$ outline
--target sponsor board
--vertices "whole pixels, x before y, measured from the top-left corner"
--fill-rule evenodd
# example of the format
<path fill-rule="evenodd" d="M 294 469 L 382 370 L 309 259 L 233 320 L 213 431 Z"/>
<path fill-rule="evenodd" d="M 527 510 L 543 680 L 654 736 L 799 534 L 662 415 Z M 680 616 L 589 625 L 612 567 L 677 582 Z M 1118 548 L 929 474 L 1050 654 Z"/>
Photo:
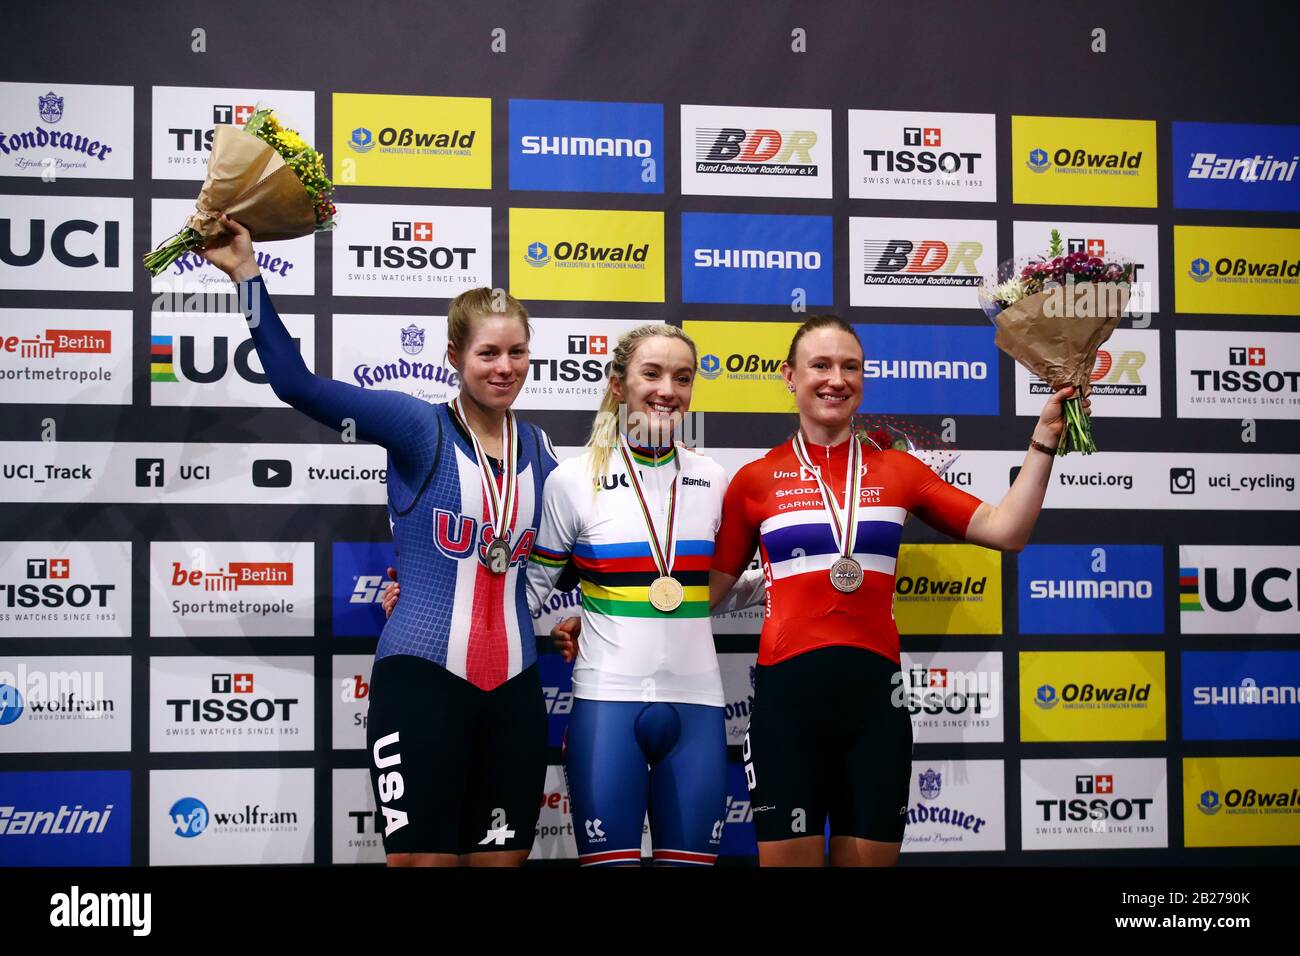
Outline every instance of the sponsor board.
<path fill-rule="evenodd" d="M 3 543 L 4 556 L 0 558 L 0 637 L 129 637 L 131 633 L 131 543 L 104 541 L 28 541 Z"/>
<path fill-rule="evenodd" d="M 104 197 L 4 195 L 0 197 L 0 290 L 39 290 L 129 292 L 133 290 L 133 279 L 138 266 L 132 254 L 133 218 L 133 199 Z"/>
<path fill-rule="evenodd" d="M 1012 183 L 1014 203 L 1077 206 L 1123 206 L 1155 208 L 1157 204 L 1157 146 L 1155 121 L 1029 116 L 1012 115 Z"/>
<path fill-rule="evenodd" d="M 510 189 L 663 194 L 664 144 L 664 120 L 662 104 L 513 99 L 509 101 Z"/>
<path fill-rule="evenodd" d="M 562 655 L 555 653 L 538 654 L 538 670 L 548 717 L 548 745 L 553 748 L 562 748 L 568 721 L 573 708 L 572 677 L 573 663 L 564 661 Z"/>
<path fill-rule="evenodd" d="M 1159 330 L 1116 329 L 1099 350 L 1090 378 L 1091 386 L 1091 413 L 1094 418 L 1159 418 L 1161 414 L 1161 371 Z M 1037 417 L 1046 402 L 1054 392 L 1050 385 L 1016 362 L 1015 373 L 1016 415 Z"/>
<path fill-rule="evenodd" d="M 1181 418 L 1300 418 L 1300 333 L 1175 330 L 1177 414 Z"/>
<path fill-rule="evenodd" d="M 1105 758 L 1093 759 L 1021 760 L 1021 843 L 1023 850 L 1098 850 L 1168 846 L 1168 802 L 1166 765 L 1164 758 Z"/>
<path fill-rule="evenodd" d="M 70 178 L 130 180 L 133 176 L 134 95 L 132 86 L 0 82 L 0 165 L 0 176 L 39 177 L 46 181 Z"/>
<path fill-rule="evenodd" d="M 1081 252 L 1108 261 L 1133 262 L 1134 268 L 1131 295 L 1124 315 L 1135 316 L 1159 312 L 1159 283 L 1158 278 L 1159 250 L 1158 226 L 1142 224 L 1094 223 L 1016 220 L 1013 224 L 1013 252 L 1018 261 L 1032 256 L 1046 257 L 1051 241 L 1051 231 L 1058 230 L 1066 254 Z"/>
<path fill-rule="evenodd" d="M 156 406 L 251 407 L 286 408 L 273 390 L 242 315 L 226 313 L 199 314 L 152 311 L 149 358 L 150 404 Z M 315 368 L 315 318 L 311 315 L 285 314 L 281 318 L 309 371 Z"/>
<path fill-rule="evenodd" d="M 996 202 L 997 196 L 995 114 L 977 113 L 848 110 L 849 170 L 849 196 L 856 199 L 918 200 Z"/>
<path fill-rule="evenodd" d="M 332 706 L 332 750 L 364 750 L 367 745 L 367 737 L 370 677 L 374 655 L 335 655 L 332 659 L 333 681 L 331 692 Z"/>
<path fill-rule="evenodd" d="M 894 585 L 893 612 L 900 634 L 1002 634 L 1002 566 L 1000 553 L 979 546 L 964 544 L 902 544 L 899 549 Z"/>
<path fill-rule="evenodd" d="M 387 621 L 382 606 L 383 593 L 391 583 L 387 573 L 388 568 L 397 568 L 398 564 L 393 542 L 333 543 L 332 548 L 332 632 L 334 636 L 377 637 Z"/>
<path fill-rule="evenodd" d="M 243 541 L 183 542 L 153 541 L 150 546 L 150 635 L 156 637 L 183 636 L 311 636 L 314 630 L 315 584 L 313 544 L 309 542 L 247 542 Z"/>
<path fill-rule="evenodd" d="M 258 108 L 273 108 L 282 125 L 297 131 L 307 143 L 318 144 L 315 127 L 315 94 L 310 91 L 233 88 L 154 86 L 152 90 L 152 178 L 158 180 L 205 180 L 215 125 L 243 126 Z M 172 232 L 180 228 L 184 220 L 177 220 Z"/>
<path fill-rule="evenodd" d="M 0 657 L 0 753 L 16 754 L 125 752 L 131 750 L 131 657 L 122 656 Z"/>
<path fill-rule="evenodd" d="M 907 707 L 911 715 L 915 743 L 995 743 L 1004 740 L 1003 675 L 1002 653 L 998 652 L 903 652 L 901 656 L 901 681 L 894 693 L 897 703 Z"/>
<path fill-rule="evenodd" d="M 374 791 L 369 770 L 365 768 L 334 768 L 332 772 L 332 850 L 331 859 L 334 864 L 384 863 L 386 859 L 382 837 L 385 825 L 383 815 L 376 809 Z"/>
<path fill-rule="evenodd" d="M 60 405 L 129 405 L 132 400 L 132 320 L 130 311 L 108 310 L 0 309 L 0 403 Z"/>
<path fill-rule="evenodd" d="M 1028 545 L 1018 556 L 1019 632 L 1025 634 L 1164 634 L 1163 548 L 1158 545 Z"/>
<path fill-rule="evenodd" d="M 723 686 L 727 744 L 731 746 L 741 746 L 747 732 L 754 700 L 756 653 L 722 653 L 717 656 Z"/>
<path fill-rule="evenodd" d="M 6 866 L 129 866 L 131 862 L 131 772 L 126 770 L 101 771 L 0 772 L 0 858 Z"/>
<path fill-rule="evenodd" d="M 997 272 L 997 223 L 993 220 L 873 218 L 851 216 L 849 233 L 850 299 L 851 306 L 898 308 L 945 308 L 962 309 L 977 305 L 976 291 L 985 276 Z"/>
<path fill-rule="evenodd" d="M 563 767 L 551 764 L 547 768 L 535 841 L 528 860 L 577 860 L 577 849 L 566 776 Z"/>
<path fill-rule="evenodd" d="M 1300 126 L 1247 124 L 1173 122 L 1172 127 L 1173 149 L 1174 208 L 1185 208 L 1300 212 Z"/>
<path fill-rule="evenodd" d="M 1020 709 L 1022 742 L 1114 741 L 1164 741 L 1166 730 L 1165 654 L 1157 651 L 1095 651 L 1086 652 L 1020 652 Z"/>
<path fill-rule="evenodd" d="M 765 412 L 791 413 L 795 411 L 794 399 L 784 386 L 780 368 L 788 352 L 790 340 L 800 324 L 791 322 L 687 321 L 683 322 L 683 330 L 697 343 L 698 367 L 692 394 L 692 411 Z"/>
<path fill-rule="evenodd" d="M 315 236 L 308 236 L 255 246 L 255 262 L 271 295 L 315 295 Z M 184 297 L 195 293 L 205 296 L 222 296 L 236 293 L 236 286 L 227 275 L 196 252 L 190 252 L 183 255 L 165 271 L 151 278 L 150 291 L 165 294 L 157 301 L 166 304 L 169 298 Z M 150 248 L 157 248 L 178 231 L 195 211 L 194 201 L 153 198 L 150 202 Z M 232 303 L 231 311 L 241 318 L 237 305 Z"/>
<path fill-rule="evenodd" d="M 282 502 L 301 504 L 384 504 L 386 500 L 386 452 L 379 446 L 345 443 L 331 445 L 36 441 L 0 443 L 0 498 L 13 502 L 74 503 L 155 503 L 159 502 L 248 504 Z"/>
<path fill-rule="evenodd" d="M 153 770 L 149 771 L 149 865 L 207 865 L 308 864 L 314 862 L 314 771 L 310 768 L 270 768 L 258 769 Z"/>
<path fill-rule="evenodd" d="M 1174 275 L 1175 309 L 1176 313 L 1293 316 L 1300 312 L 1300 229 L 1281 229 L 1174 225 Z"/>
<path fill-rule="evenodd" d="M 833 194 L 832 110 L 824 110 L 682 105 L 680 115 L 682 195 L 761 196 L 831 199 Z"/>
<path fill-rule="evenodd" d="M 491 102 L 490 98 L 333 93 L 332 178 L 337 185 L 421 187 L 491 189 Z"/>
<path fill-rule="evenodd" d="M 682 214 L 682 297 L 684 302 L 788 305 L 797 300 L 809 305 L 830 305 L 834 303 L 832 218 L 828 216 L 763 215 L 689 212 Z"/>
<path fill-rule="evenodd" d="M 513 295 L 524 300 L 663 302 L 665 253 L 663 212 L 641 211 L 510 208 L 509 213 L 509 239 L 510 287 Z"/>
<path fill-rule="evenodd" d="M 756 834 L 753 820 L 754 808 L 750 798 L 743 765 L 735 763 L 727 763 L 727 794 L 725 799 L 722 835 L 718 849 L 719 857 L 758 857 Z"/>
<path fill-rule="evenodd" d="M 333 318 L 332 343 L 334 378 L 363 389 L 385 389 L 401 391 L 430 403 L 442 403 L 457 395 L 459 378 L 447 355 L 447 322 L 445 317 L 337 314 Z"/>
<path fill-rule="evenodd" d="M 1004 765 L 1002 760 L 914 761 L 911 768 L 906 827 L 903 839 L 902 853 L 1004 851 L 1006 846 Z"/>
<path fill-rule="evenodd" d="M 972 414 L 995 415 L 999 413 L 998 376 L 998 351 L 994 343 L 994 329 L 990 326 L 853 325 L 864 349 L 864 379 L 860 412 L 891 414 Z"/>
<path fill-rule="evenodd" d="M 534 316 L 531 321 L 532 335 L 529 344 L 529 376 L 513 407 L 517 409 L 565 409 L 595 412 L 604 394 L 606 382 L 606 371 L 621 336 L 644 323 L 637 320 L 598 319 L 543 318 Z"/>
<path fill-rule="evenodd" d="M 1181 654 L 1183 736 L 1184 740 L 1293 740 L 1300 737 L 1300 651 L 1196 652 L 1186 651 Z"/>
<path fill-rule="evenodd" d="M 1300 846 L 1300 756 L 1276 757 L 1183 757 L 1183 800 L 1184 846 L 1191 847 L 1258 846 Z"/>
<path fill-rule="evenodd" d="M 308 751 L 314 749 L 315 684 L 311 657 L 154 657 L 150 658 L 150 748 L 151 752 Z"/>
<path fill-rule="evenodd" d="M 1179 550 L 1179 603 L 1180 631 L 1184 634 L 1300 634 L 1300 547 L 1180 545 Z"/>
<path fill-rule="evenodd" d="M 471 289 L 492 286 L 492 238 L 491 209 L 487 207 L 357 204 L 340 205 L 337 228 L 332 235 L 333 295 L 390 297 L 451 298 Z"/>

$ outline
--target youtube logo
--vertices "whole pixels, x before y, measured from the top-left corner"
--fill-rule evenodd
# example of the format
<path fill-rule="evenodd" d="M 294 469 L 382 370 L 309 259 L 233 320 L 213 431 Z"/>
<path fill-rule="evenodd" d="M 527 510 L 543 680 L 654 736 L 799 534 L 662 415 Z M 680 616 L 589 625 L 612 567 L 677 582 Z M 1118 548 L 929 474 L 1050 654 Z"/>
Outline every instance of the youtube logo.
<path fill-rule="evenodd" d="M 292 481 L 292 466 L 290 461 L 282 459 L 256 459 L 252 466 L 252 482 L 255 487 L 272 488 L 285 488 L 290 486 Z"/>

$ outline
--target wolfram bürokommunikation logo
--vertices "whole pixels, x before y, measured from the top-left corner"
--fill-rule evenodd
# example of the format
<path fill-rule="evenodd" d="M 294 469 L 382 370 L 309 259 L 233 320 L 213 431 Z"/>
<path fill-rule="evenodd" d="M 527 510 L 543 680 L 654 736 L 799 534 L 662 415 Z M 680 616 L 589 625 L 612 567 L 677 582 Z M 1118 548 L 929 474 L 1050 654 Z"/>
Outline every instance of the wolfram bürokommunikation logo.
<path fill-rule="evenodd" d="M 1156 125 L 1154 121 L 1026 116 L 1012 115 L 1012 151 L 1018 161 L 1012 164 L 1013 203 L 1085 206 L 1129 206 L 1155 208 L 1157 201 Z"/>
<path fill-rule="evenodd" d="M 0 309 L 0 403 L 31 403 L 121 405 L 130 403 L 132 337 L 129 311 L 83 310 Z"/>
<path fill-rule="evenodd" d="M 1269 315 L 1294 315 L 1300 312 L 1300 229 L 1188 226 L 1175 225 L 1174 233 L 1175 281 L 1175 311 L 1181 313 Z"/>
<path fill-rule="evenodd" d="M 489 98 L 333 93 L 333 179 L 337 184 L 491 189 L 491 102 Z"/>
<path fill-rule="evenodd" d="M 1178 385 L 1178 415 L 1187 418 L 1300 418 L 1300 334 L 1255 332 L 1209 332 L 1175 330 Z"/>
<path fill-rule="evenodd" d="M 1181 633 L 1197 634 L 1220 633 L 1234 634 L 1269 633 L 1283 634 L 1300 632 L 1300 547 L 1268 546 L 1183 546 L 1179 547 L 1179 600 Z"/>
<path fill-rule="evenodd" d="M 995 118 L 994 114 L 921 112 L 874 110 L 849 110 L 848 118 L 850 198 L 995 202 L 996 198 L 996 157 Z"/>
<path fill-rule="evenodd" d="M 1290 125 L 1173 122 L 1172 126 L 1174 173 L 1174 208 L 1224 209 L 1266 211 L 1300 211 L 1300 126 Z"/>
<path fill-rule="evenodd" d="M 832 217 L 826 216 L 759 215 L 715 213 L 682 213 L 682 298 L 687 302 L 789 305 L 798 302 L 808 305 L 831 305 L 834 299 Z"/>
<path fill-rule="evenodd" d="M 513 208 L 509 210 L 511 261 L 530 268 L 512 268 L 511 292 L 523 299 L 664 302 L 664 221 L 662 212 Z"/>
<path fill-rule="evenodd" d="M 1021 652 L 1020 657 L 1020 740 L 1027 742 L 1135 740 L 1165 740 L 1165 697 L 1164 654 L 1160 652 L 1096 652 Z"/>
<path fill-rule="evenodd" d="M 658 194 L 663 192 L 664 140 L 663 106 L 659 104 L 513 99 L 509 100 L 510 155 L 510 187 L 514 189 Z"/>
<path fill-rule="evenodd" d="M 1300 756 L 1274 757 L 1183 757 L 1184 846 L 1192 847 L 1229 846 L 1300 846 Z"/>
<path fill-rule="evenodd" d="M 681 159 L 682 193 L 688 195 L 783 196 L 830 199 L 832 195 L 832 134 L 830 110 L 682 105 L 681 110 Z"/>

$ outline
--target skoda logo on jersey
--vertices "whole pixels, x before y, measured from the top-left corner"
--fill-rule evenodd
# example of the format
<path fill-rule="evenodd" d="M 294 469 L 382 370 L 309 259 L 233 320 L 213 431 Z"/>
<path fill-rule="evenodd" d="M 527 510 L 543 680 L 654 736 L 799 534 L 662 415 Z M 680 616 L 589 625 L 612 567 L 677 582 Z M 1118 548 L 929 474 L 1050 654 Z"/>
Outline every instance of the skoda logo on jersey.
<path fill-rule="evenodd" d="M 48 95 L 38 96 L 38 102 L 39 114 L 42 120 L 50 124 L 58 123 L 63 116 L 64 106 L 64 98 L 56 95 L 52 90 Z"/>
<path fill-rule="evenodd" d="M 350 137 L 348 145 L 355 152 L 364 154 L 373 149 L 375 145 L 372 132 L 367 128 L 361 127 L 353 130 Z"/>
<path fill-rule="evenodd" d="M 401 330 L 401 343 L 403 351 L 410 355 L 417 355 L 423 350 L 425 339 L 425 330 L 412 324 Z"/>
<path fill-rule="evenodd" d="M 922 797 L 928 800 L 932 800 L 938 797 L 941 791 L 941 774 L 932 769 L 929 769 L 918 775 L 918 785 Z"/>
<path fill-rule="evenodd" d="M 540 242 L 534 242 L 528 246 L 526 253 L 525 260 L 530 266 L 537 267 L 541 267 L 547 265 L 551 260 L 548 246 Z"/>
<path fill-rule="evenodd" d="M 17 687 L 7 684 L 0 684 L 0 726 L 6 726 L 12 724 L 20 718 L 24 709 L 24 703 L 21 693 Z"/>
<path fill-rule="evenodd" d="M 722 372 L 722 368 L 721 363 L 717 355 L 709 353 L 702 356 L 699 361 L 699 370 L 701 377 L 707 380 L 713 380 L 719 377 Z"/>
<path fill-rule="evenodd" d="M 1045 710 L 1049 710 L 1057 704 L 1058 700 L 1056 689 L 1051 684 L 1045 684 L 1038 688 L 1035 699 L 1035 703 L 1041 708 Z"/>
<path fill-rule="evenodd" d="M 191 797 L 185 797 L 176 801 L 168 812 L 175 828 L 175 834 L 184 838 L 190 838 L 197 837 L 205 831 L 209 822 L 209 813 L 207 807 L 198 799 Z"/>
<path fill-rule="evenodd" d="M 1189 276 L 1198 283 L 1202 283 L 1208 280 L 1211 276 L 1210 263 L 1205 258 L 1197 258 L 1192 261 L 1189 271 Z"/>
<path fill-rule="evenodd" d="M 1198 809 L 1209 817 L 1217 813 L 1221 807 L 1220 795 L 1215 790 L 1208 790 L 1201 793 L 1198 805 Z"/>
<path fill-rule="evenodd" d="M 1031 150 L 1026 164 L 1031 171 L 1038 173 L 1045 172 L 1051 165 L 1049 157 L 1047 152 L 1040 148 Z"/>

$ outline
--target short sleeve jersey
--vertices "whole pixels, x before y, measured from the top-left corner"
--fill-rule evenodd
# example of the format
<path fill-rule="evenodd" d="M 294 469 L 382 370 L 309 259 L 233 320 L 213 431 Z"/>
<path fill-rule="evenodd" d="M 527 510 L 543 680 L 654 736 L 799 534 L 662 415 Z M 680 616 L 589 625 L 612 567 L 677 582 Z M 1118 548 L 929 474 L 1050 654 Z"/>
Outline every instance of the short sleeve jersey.
<path fill-rule="evenodd" d="M 852 552 L 865 574 L 858 590 L 843 594 L 830 583 L 829 570 L 839 556 L 816 479 L 802 467 L 789 440 L 738 471 L 726 494 L 712 568 L 735 576 L 746 567 L 758 546 L 767 581 L 766 608 L 758 661 L 767 666 L 817 648 L 838 645 L 864 647 L 898 663 L 899 641 L 892 600 L 898 551 L 905 517 L 911 512 L 946 534 L 962 539 L 981 500 L 953 487 L 915 457 L 901 451 L 864 449 L 860 507 Z M 837 446 L 807 445 L 810 463 L 820 471 L 837 503 L 842 507 L 849 448 L 848 439 Z"/>

